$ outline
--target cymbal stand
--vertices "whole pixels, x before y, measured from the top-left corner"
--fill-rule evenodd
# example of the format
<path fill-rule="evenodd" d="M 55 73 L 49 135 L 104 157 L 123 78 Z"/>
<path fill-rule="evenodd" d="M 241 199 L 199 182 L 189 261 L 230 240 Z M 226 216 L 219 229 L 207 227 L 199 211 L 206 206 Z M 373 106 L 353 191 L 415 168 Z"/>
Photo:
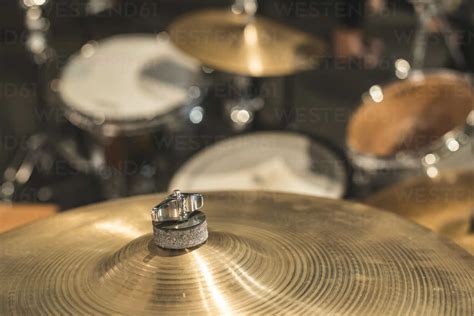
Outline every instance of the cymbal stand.
<path fill-rule="evenodd" d="M 22 148 L 16 152 L 11 163 L 9 165 L 4 172 L 0 184 L 0 201 L 9 202 L 13 201 L 14 197 L 23 186 L 28 183 L 34 170 L 37 166 L 41 158 L 45 152 L 45 147 L 47 144 L 47 136 L 44 134 L 36 134 L 29 137 L 27 141 L 24 149 Z"/>
<path fill-rule="evenodd" d="M 41 121 L 40 123 L 46 131 L 34 134 L 27 139 L 25 146 L 20 148 L 15 152 L 12 160 L 4 171 L 0 181 L 0 201 L 4 201 L 11 202 L 22 187 L 30 181 L 33 172 L 38 166 L 47 154 L 47 148 L 50 144 L 49 139 L 50 128 L 46 122 Z M 35 65 L 36 78 L 37 111 L 44 110 L 44 101 L 41 89 L 37 88 L 42 84 L 41 75 L 41 68 L 48 62 L 55 53 L 48 43 L 48 39 L 50 26 L 50 21 L 46 16 L 51 0 L 38 1 L 32 0 L 24 0 L 19 2 L 24 11 L 24 24 L 26 32 L 26 36 L 25 47 L 30 54 Z"/>
<path fill-rule="evenodd" d="M 245 129 L 253 122 L 256 112 L 263 108 L 264 101 L 260 96 L 259 90 L 260 84 L 260 79 L 247 76 L 236 75 L 232 75 L 231 82 L 230 84 L 237 88 L 236 89 L 238 94 L 235 98 L 229 99 L 224 101 L 224 107 L 231 120 L 234 129 L 238 131 Z M 232 6 L 231 9 L 234 14 L 245 14 L 248 18 L 248 23 L 251 23 L 255 15 L 258 8 L 258 4 L 256 0 L 236 0 Z"/>
<path fill-rule="evenodd" d="M 412 70 L 422 70 L 426 57 L 427 44 L 429 33 L 429 25 L 432 20 L 435 19 L 440 22 L 443 29 L 442 33 L 445 44 L 453 60 L 458 67 L 462 67 L 466 64 L 465 59 L 457 43 L 453 42 L 451 36 L 454 31 L 446 16 L 445 12 L 439 3 L 433 0 L 410 0 L 414 6 L 417 18 L 417 27 L 413 44 L 412 63 Z"/>
<path fill-rule="evenodd" d="M 250 18 L 254 17 L 258 8 L 258 4 L 256 0 L 235 0 L 235 1 L 231 8 L 233 13 L 238 14 L 245 14 L 249 16 L 249 18 Z"/>
<path fill-rule="evenodd" d="M 38 65 L 42 65 L 49 61 L 50 57 L 54 54 L 53 50 L 48 43 L 48 39 L 50 26 L 50 22 L 45 13 L 47 11 L 50 0 L 46 0 L 41 2 L 30 0 L 20 1 L 20 2 L 24 9 L 25 13 L 24 20 L 25 28 L 27 32 L 27 36 L 25 45 L 27 49 L 31 54 L 35 63 Z"/>

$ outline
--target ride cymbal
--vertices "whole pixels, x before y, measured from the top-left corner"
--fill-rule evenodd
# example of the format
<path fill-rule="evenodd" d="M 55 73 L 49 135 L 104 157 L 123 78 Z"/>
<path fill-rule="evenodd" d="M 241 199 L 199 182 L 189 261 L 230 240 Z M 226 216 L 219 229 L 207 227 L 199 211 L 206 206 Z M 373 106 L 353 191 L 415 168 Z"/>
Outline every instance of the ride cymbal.
<path fill-rule="evenodd" d="M 463 171 L 445 171 L 434 178 L 422 177 L 411 179 L 377 193 L 367 200 L 367 204 L 394 212 L 418 223 L 432 230 L 453 240 L 474 255 L 474 233 L 472 225 L 474 208 L 474 170 L 465 170 Z"/>
<path fill-rule="evenodd" d="M 429 315 L 448 314 L 471 315 L 473 311 L 474 265 L 472 257 L 458 246 L 417 225 L 390 213 L 347 202 L 291 194 L 252 192 L 204 193 L 206 201 L 202 210 L 207 216 L 209 239 L 203 246 L 183 251 L 162 250 L 153 244 L 151 232 L 150 209 L 162 196 L 135 197 L 81 208 L 5 234 L 0 236 L 2 259 L 0 265 L 0 314 L 16 313 L 101 314 L 199 313 L 246 314 L 351 314 L 356 315 L 425 314 Z"/>
<path fill-rule="evenodd" d="M 278 76 L 293 74 L 299 71 L 314 68 L 323 56 L 325 49 L 323 42 L 307 34 L 260 16 L 251 16 L 244 14 L 235 14 L 230 10 L 217 10 L 213 9 L 190 13 L 180 17 L 170 25 L 169 31 L 172 42 L 184 52 L 196 58 L 206 65 L 219 70 L 242 75 L 255 77 Z"/>

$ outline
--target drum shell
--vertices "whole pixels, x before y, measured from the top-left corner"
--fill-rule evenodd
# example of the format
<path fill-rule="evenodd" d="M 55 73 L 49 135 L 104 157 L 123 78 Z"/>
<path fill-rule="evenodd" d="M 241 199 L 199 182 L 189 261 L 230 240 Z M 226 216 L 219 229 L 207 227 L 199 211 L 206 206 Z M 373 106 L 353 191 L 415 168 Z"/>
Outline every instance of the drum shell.
<path fill-rule="evenodd" d="M 474 109 L 466 118 L 465 123 L 461 126 L 456 127 L 436 140 L 427 145 L 415 150 L 401 151 L 389 157 L 380 157 L 359 152 L 346 143 L 346 151 L 349 159 L 354 168 L 354 178 L 357 185 L 362 188 L 362 192 L 367 191 L 366 193 L 391 185 L 406 177 L 418 175 L 425 173 L 430 166 L 435 167 L 440 164 L 444 168 L 448 168 L 448 164 L 442 164 L 442 162 L 457 154 L 457 150 L 450 150 L 447 142 L 454 141 L 458 143 L 460 149 L 471 144 L 474 134 L 473 130 L 474 122 Z M 424 70 L 421 75 L 431 75 L 444 74 L 464 79 L 473 87 L 472 76 L 445 69 Z M 426 163 L 425 157 L 432 154 L 436 159 L 436 163 Z M 411 75 L 419 75 L 419 73 L 414 73 Z"/>

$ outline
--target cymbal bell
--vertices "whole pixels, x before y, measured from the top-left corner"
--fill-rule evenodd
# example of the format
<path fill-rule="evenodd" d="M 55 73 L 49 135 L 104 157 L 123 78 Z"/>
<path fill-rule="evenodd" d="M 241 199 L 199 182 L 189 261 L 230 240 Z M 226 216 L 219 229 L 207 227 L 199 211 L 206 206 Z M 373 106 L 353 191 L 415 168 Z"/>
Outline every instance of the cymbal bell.
<path fill-rule="evenodd" d="M 0 265 L 0 314 L 18 313 L 99 314 L 200 313 L 245 314 L 342 314 L 365 315 L 396 314 L 472 314 L 473 280 L 474 267 L 472 257 L 459 247 L 419 226 L 388 212 L 382 212 L 363 205 L 308 196 L 266 192 L 206 192 L 203 210 L 206 214 L 209 228 L 209 239 L 203 246 L 182 251 L 163 250 L 153 244 L 151 234 L 150 209 L 162 196 L 142 196 L 88 206 L 0 235 L 2 254 Z"/>
<path fill-rule="evenodd" d="M 235 14 L 230 10 L 217 10 L 213 9 L 194 12 L 181 16 L 169 26 L 170 37 L 173 43 L 184 52 L 196 58 L 206 65 L 222 71 L 255 77 L 280 76 L 293 74 L 299 71 L 310 69 L 316 67 L 324 53 L 325 49 L 323 42 L 305 33 L 260 16 L 251 16 L 244 14 Z"/>
<path fill-rule="evenodd" d="M 375 194 L 365 202 L 369 205 L 394 212 L 453 240 L 472 254 L 474 254 L 474 234 L 471 225 L 474 208 L 474 170 L 460 170 L 456 171 L 444 171 L 434 178 L 420 177 L 409 179 Z"/>

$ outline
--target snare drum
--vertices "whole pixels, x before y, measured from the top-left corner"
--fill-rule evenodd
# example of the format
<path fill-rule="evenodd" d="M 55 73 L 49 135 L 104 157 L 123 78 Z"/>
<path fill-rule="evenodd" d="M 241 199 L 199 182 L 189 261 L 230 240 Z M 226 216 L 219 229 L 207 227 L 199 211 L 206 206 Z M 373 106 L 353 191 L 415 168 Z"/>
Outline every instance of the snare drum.
<path fill-rule="evenodd" d="M 327 146 L 306 135 L 290 132 L 256 132 L 221 141 L 201 151 L 182 166 L 174 176 L 169 186 L 170 189 L 180 189 L 188 191 L 225 190 L 265 190 L 300 193 L 333 198 L 340 198 L 346 193 L 349 173 L 344 159 Z"/>
<path fill-rule="evenodd" d="M 347 130 L 347 144 L 350 160 L 358 170 L 356 179 L 378 188 L 392 183 L 407 175 L 411 175 L 425 171 L 433 177 L 437 171 L 436 167 L 452 157 L 455 153 L 464 151 L 463 147 L 468 146 L 472 135 L 474 100 L 474 93 L 469 77 L 452 71 L 443 70 L 423 73 L 414 71 L 408 79 L 390 84 L 384 87 L 373 86 L 351 118 Z"/>
<path fill-rule="evenodd" d="M 182 54 L 163 37 L 146 34 L 128 34 L 114 36 L 98 42 L 90 42 L 83 46 L 79 52 L 71 57 L 62 71 L 60 78 L 51 82 L 51 88 L 55 89 L 59 107 L 67 120 L 82 131 L 83 142 L 87 147 L 81 157 L 70 145 L 68 149 L 60 148 L 65 157 L 74 166 L 81 164 L 77 169 L 88 170 L 109 177 L 112 171 L 118 173 L 121 178 L 137 177 L 145 169 L 147 174 L 156 169 L 156 156 L 164 153 L 165 148 L 156 149 L 157 140 L 176 132 L 191 128 L 203 120 L 204 111 L 200 105 L 203 98 L 205 89 L 202 78 L 200 63 Z M 120 184 L 120 194 L 107 194 L 111 196 L 150 192 L 156 190 L 152 185 L 143 190 L 134 190 L 128 185 Z M 150 179 L 150 174 L 144 178 Z"/>

